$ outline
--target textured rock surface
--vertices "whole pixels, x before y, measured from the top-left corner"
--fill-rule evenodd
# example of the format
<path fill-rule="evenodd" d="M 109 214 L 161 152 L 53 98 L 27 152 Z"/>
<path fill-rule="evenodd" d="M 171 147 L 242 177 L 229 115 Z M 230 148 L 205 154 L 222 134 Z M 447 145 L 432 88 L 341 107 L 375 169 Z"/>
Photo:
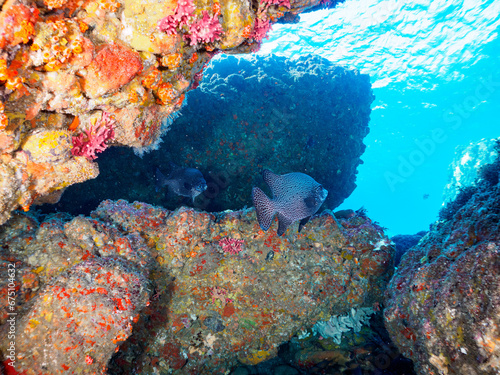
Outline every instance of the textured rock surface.
<path fill-rule="evenodd" d="M 403 255 L 411 248 L 416 245 L 417 245 L 420 240 L 428 231 L 420 231 L 415 234 L 411 235 L 396 235 L 390 238 L 393 243 L 394 243 L 396 251 L 395 258 L 395 266 L 397 267 L 399 264 Z"/>
<path fill-rule="evenodd" d="M 178 373 L 222 373 L 239 364 L 255 364 L 276 356 L 278 346 L 303 329 L 310 328 L 317 321 L 348 312 L 354 307 L 371 307 L 381 300 L 384 288 L 391 274 L 393 251 L 381 229 L 361 214 L 337 221 L 328 211 L 314 218 L 298 235 L 296 223 L 281 237 L 276 236 L 276 223 L 267 233 L 259 229 L 254 210 L 221 213 L 217 215 L 182 208 L 174 212 L 140 203 L 104 201 L 90 218 L 61 215 L 47 218 L 40 224 L 24 215 L 18 214 L 1 229 L 2 257 L 6 263 L 16 261 L 24 266 L 23 272 L 37 276 L 16 279 L 20 292 L 17 321 L 16 356 L 17 369 L 33 373 L 59 373 L 66 369 L 90 373 L 108 366 L 111 373 L 151 373 L 174 370 Z M 4 358 L 9 352 L 3 343 L 8 324 L 4 324 L 0 333 Z M 26 288 L 32 288 L 34 295 L 29 297 L 22 297 Z M 112 360 L 108 363 L 113 350 L 126 338 Z M 56 346 L 59 350 L 46 354 L 47 345 Z M 237 248 L 227 252 L 229 243 Z"/>
<path fill-rule="evenodd" d="M 204 65 L 219 51 L 238 53 L 255 51 L 272 24 L 289 12 L 291 19 L 299 12 L 320 5 L 320 0 L 277 1 L 189 0 L 138 1 L 120 0 L 48 0 L 36 2 L 25 0 L 6 0 L 0 13 L 0 172 L 4 181 L 9 181 L 8 188 L 0 190 L 0 224 L 8 219 L 10 212 L 17 207 L 27 209 L 37 198 L 61 190 L 66 186 L 97 177 L 97 165 L 83 158 L 71 157 L 67 160 L 53 156 L 67 156 L 71 147 L 70 137 L 77 136 L 88 130 L 92 123 L 92 116 L 100 116 L 104 110 L 116 119 L 115 144 L 144 148 L 151 147 L 168 128 L 170 118 L 181 106 L 186 92 L 198 84 Z M 36 143 L 45 145 L 39 150 L 28 149 L 32 136 L 37 136 Z M 335 0 L 326 3 L 337 4 Z"/>
<path fill-rule="evenodd" d="M 207 211 L 221 211 L 227 209 L 239 209 L 252 204 L 250 191 L 254 185 L 266 188 L 261 175 L 263 168 L 268 168 L 277 173 L 302 172 L 311 176 L 329 191 L 325 206 L 332 210 L 354 191 L 357 169 L 365 148 L 363 141 L 369 130 L 370 105 L 373 99 L 368 76 L 337 66 L 318 56 L 310 56 L 289 60 L 276 56 L 257 57 L 247 60 L 230 56 L 216 59 L 207 69 L 199 89 L 189 93 L 187 101 L 158 150 L 139 158 L 130 150 L 113 148 L 99 158 L 101 173 L 98 178 L 67 189 L 57 206 L 50 209 L 74 213 L 90 213 L 103 199 L 118 199 L 137 200 L 173 209 L 182 205 L 193 205 L 190 200 L 176 195 L 170 191 L 155 192 L 153 164 L 168 174 L 171 170 L 170 163 L 185 167 L 195 167 L 202 171 L 208 183 L 208 190 L 195 199 L 194 206 Z"/>
<path fill-rule="evenodd" d="M 500 211 L 500 186 L 499 182 L 500 160 L 490 168 L 490 177 L 479 183 L 473 195 L 454 214 L 449 220 L 438 222 L 418 244 L 405 254 L 388 288 L 385 300 L 385 316 L 386 326 L 392 338 L 403 354 L 414 361 L 419 374 L 425 375 L 434 374 L 498 374 L 500 370 Z"/>

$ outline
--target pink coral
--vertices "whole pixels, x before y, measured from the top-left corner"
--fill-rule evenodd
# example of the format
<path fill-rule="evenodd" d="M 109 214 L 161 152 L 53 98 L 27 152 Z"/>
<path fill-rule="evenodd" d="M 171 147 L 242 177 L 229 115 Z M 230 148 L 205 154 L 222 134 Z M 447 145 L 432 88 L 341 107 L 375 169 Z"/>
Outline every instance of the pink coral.
<path fill-rule="evenodd" d="M 252 38 L 258 42 L 260 42 L 265 36 L 267 39 L 267 32 L 271 29 L 271 25 L 268 19 L 266 19 L 256 18 L 253 31 L 252 32 L 250 36 Z"/>
<path fill-rule="evenodd" d="M 115 137 L 114 126 L 115 122 L 108 113 L 103 112 L 101 119 L 94 124 L 87 130 L 79 135 L 72 138 L 73 147 L 71 153 L 76 156 L 83 156 L 89 159 L 93 160 L 97 158 L 96 153 L 102 153 L 107 147 L 107 142 Z"/>
<path fill-rule="evenodd" d="M 178 22 L 175 16 L 170 15 L 158 21 L 158 28 L 163 32 L 164 32 L 169 35 L 173 35 L 176 34 L 177 30 Z"/>
<path fill-rule="evenodd" d="M 190 45 L 195 45 L 201 42 L 208 43 L 213 42 L 217 39 L 220 39 L 220 37 L 223 32 L 222 27 L 217 16 L 215 15 L 210 16 L 207 11 L 203 11 L 203 18 L 193 23 L 190 27 L 190 34 L 187 36 L 190 40 Z"/>
<path fill-rule="evenodd" d="M 231 238 L 225 238 L 221 240 L 220 239 L 219 244 L 222 248 L 224 252 L 232 254 L 237 254 L 243 250 L 242 245 L 244 244 L 244 240 L 240 240 Z"/>
<path fill-rule="evenodd" d="M 290 8 L 291 7 L 290 2 L 290 0 L 263 0 L 261 1 L 267 4 L 272 5 L 284 6 L 288 8 Z"/>
<path fill-rule="evenodd" d="M 195 45 L 201 43 L 206 43 L 213 42 L 221 37 L 223 30 L 217 15 L 209 15 L 208 11 L 203 11 L 202 19 L 193 20 L 195 7 L 192 0 L 180 0 L 173 15 L 170 15 L 162 19 L 158 23 L 158 28 L 169 35 L 173 35 L 177 33 L 177 30 L 185 26 L 188 28 L 183 30 L 186 32 L 185 39 L 189 41 L 190 45 Z"/>
<path fill-rule="evenodd" d="M 162 31 L 168 33 L 166 34 L 172 35 L 176 33 L 178 27 L 187 26 L 190 19 L 194 14 L 195 7 L 193 1 L 194 0 L 180 0 L 178 3 L 174 13 L 174 15 L 170 15 L 160 20 L 158 24 L 158 28 Z"/>

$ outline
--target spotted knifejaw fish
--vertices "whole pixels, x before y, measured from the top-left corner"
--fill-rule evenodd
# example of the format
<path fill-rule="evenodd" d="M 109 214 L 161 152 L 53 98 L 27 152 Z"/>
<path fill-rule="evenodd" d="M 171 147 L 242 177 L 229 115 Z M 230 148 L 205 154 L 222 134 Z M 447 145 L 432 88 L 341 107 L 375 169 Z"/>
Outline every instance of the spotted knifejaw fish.
<path fill-rule="evenodd" d="M 206 190 L 207 186 L 206 182 L 202 174 L 198 169 L 192 168 L 181 168 L 177 167 L 166 177 L 157 167 L 156 172 L 156 189 L 158 192 L 160 188 L 167 185 L 175 194 L 192 198 L 194 203 L 194 198 Z"/>
<path fill-rule="evenodd" d="M 263 231 L 267 231 L 271 225 L 275 214 L 277 214 L 279 223 L 277 234 L 281 236 L 291 224 L 300 219 L 299 232 L 308 221 L 313 214 L 316 213 L 327 197 L 328 191 L 311 177 L 305 174 L 297 172 L 280 175 L 275 174 L 269 170 L 263 170 L 263 176 L 264 180 L 271 190 L 273 196 L 271 200 L 259 187 L 254 187 L 252 191 L 252 199 L 256 210 L 258 222 Z"/>

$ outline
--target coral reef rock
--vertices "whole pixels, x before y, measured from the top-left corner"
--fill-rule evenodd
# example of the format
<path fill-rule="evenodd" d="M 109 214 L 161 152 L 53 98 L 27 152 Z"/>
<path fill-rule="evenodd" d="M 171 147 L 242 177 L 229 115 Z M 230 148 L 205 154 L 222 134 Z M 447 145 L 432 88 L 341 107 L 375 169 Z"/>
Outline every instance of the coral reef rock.
<path fill-rule="evenodd" d="M 419 243 L 405 254 L 387 290 L 385 301 L 386 308 L 384 312 L 386 325 L 391 337 L 403 354 L 414 361 L 418 373 L 422 375 L 455 374 L 498 374 L 500 370 L 500 232 L 500 186 L 499 181 L 500 159 L 490 167 L 492 176 L 479 182 L 470 198 L 456 211 L 450 219 L 437 222 L 430 231 Z"/>
<path fill-rule="evenodd" d="M 0 190 L 0 223 L 6 222 L 14 208 L 27 209 L 36 199 L 73 184 L 94 178 L 99 174 L 95 163 L 82 157 L 71 156 L 72 138 L 84 134 L 93 124 L 93 117 L 108 113 L 116 120 L 114 144 L 144 149 L 155 145 L 170 123 L 174 113 L 181 107 L 186 92 L 196 87 L 201 79 L 204 65 L 218 52 L 246 53 L 258 50 L 271 25 L 281 19 L 293 19 L 302 11 L 324 5 L 334 5 L 339 1 L 299 0 L 260 0 L 253 2 L 222 0 L 205 1 L 185 0 L 136 1 L 124 0 L 47 0 L 35 2 L 26 0 L 3 0 L 0 15 L 0 174 L 7 188 Z"/>
<path fill-rule="evenodd" d="M 393 243 L 394 243 L 396 251 L 395 258 L 395 266 L 397 267 L 399 264 L 403 255 L 411 248 L 416 245 L 417 245 L 420 240 L 428 231 L 420 231 L 415 234 L 411 235 L 396 235 L 390 238 Z"/>
<path fill-rule="evenodd" d="M 308 55 L 292 59 L 270 55 L 242 59 L 232 56 L 218 57 L 205 69 L 204 78 L 198 89 L 190 92 L 187 101 L 158 150 L 138 158 L 129 150 L 114 147 L 98 159 L 101 171 L 99 178 L 68 188 L 56 208 L 63 212 L 81 213 L 82 206 L 86 215 L 105 199 L 137 200 L 173 209 L 182 205 L 193 205 L 189 200 L 166 191 L 157 193 L 154 184 L 154 169 L 150 166 L 157 165 L 167 175 L 172 169 L 169 164 L 200 169 L 206 179 L 209 188 L 194 201 L 194 207 L 207 211 L 235 210 L 252 205 L 251 194 L 253 185 L 268 190 L 262 178 L 262 169 L 267 168 L 278 174 L 301 172 L 311 176 L 329 191 L 324 205 L 331 210 L 343 202 L 356 187 L 356 175 L 365 147 L 363 141 L 369 130 L 370 106 L 374 98 L 368 76 L 336 65 L 321 57 Z"/>
<path fill-rule="evenodd" d="M 309 329 L 318 321 L 378 306 L 392 271 L 394 250 L 381 228 L 361 213 L 339 221 L 328 211 L 312 218 L 301 233 L 297 233 L 298 223 L 293 224 L 281 238 L 272 230 L 265 232 L 260 229 L 254 209 L 214 214 L 183 208 L 173 211 L 136 202 L 132 204 L 122 201 L 105 201 L 88 217 L 61 214 L 47 216 L 41 224 L 26 214 L 16 214 L 0 230 L 2 268 L 14 263 L 18 270 L 14 279 L 19 303 L 13 310 L 17 313 L 14 361 L 16 370 L 27 374 L 82 373 L 102 373 L 107 366 L 109 373 L 223 373 L 240 364 L 256 364 L 276 356 L 278 347 L 299 332 Z M 0 334 L 0 347 L 5 361 L 10 357 L 7 337 L 9 330 L 8 320 L 4 319 Z M 7 300 L 9 285 L 1 289 L 0 299 Z M 1 316 L 7 319 L 10 309 Z"/>

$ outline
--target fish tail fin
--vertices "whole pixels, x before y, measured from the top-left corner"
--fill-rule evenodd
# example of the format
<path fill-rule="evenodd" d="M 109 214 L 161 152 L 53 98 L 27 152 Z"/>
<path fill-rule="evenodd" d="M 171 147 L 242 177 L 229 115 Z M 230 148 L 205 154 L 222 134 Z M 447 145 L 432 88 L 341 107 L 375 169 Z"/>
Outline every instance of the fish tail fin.
<path fill-rule="evenodd" d="M 155 186 L 156 192 L 159 192 L 163 186 L 168 185 L 168 180 L 166 176 L 158 169 L 160 168 L 156 168 L 155 175 Z"/>
<path fill-rule="evenodd" d="M 276 212 L 273 201 L 258 187 L 254 187 L 252 191 L 252 198 L 254 206 L 256 210 L 258 222 L 262 230 L 267 231 L 271 225 L 273 219 Z"/>

